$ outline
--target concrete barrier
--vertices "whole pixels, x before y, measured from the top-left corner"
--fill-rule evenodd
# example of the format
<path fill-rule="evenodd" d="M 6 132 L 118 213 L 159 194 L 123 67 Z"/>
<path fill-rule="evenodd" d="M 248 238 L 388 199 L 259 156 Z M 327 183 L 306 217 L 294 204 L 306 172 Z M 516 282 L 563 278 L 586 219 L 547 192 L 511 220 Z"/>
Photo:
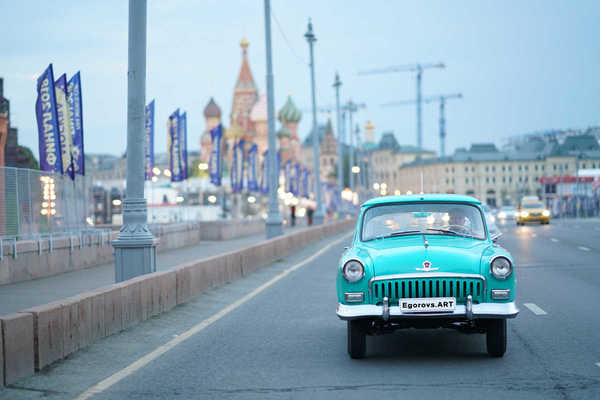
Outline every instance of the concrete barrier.
<path fill-rule="evenodd" d="M 34 333 L 33 316 L 28 313 L 16 313 L 0 317 L 2 327 L 3 345 L 4 373 L 4 385 L 11 384 L 22 378 L 34 374 Z"/>
<path fill-rule="evenodd" d="M 0 262 L 0 285 L 41 278 L 113 262 L 115 256 L 110 241 L 116 239 L 118 232 L 102 232 L 81 236 L 68 236 L 51 238 L 46 238 L 39 240 L 25 240 L 14 242 L 2 241 L 2 258 Z M 157 248 L 158 252 L 170 250 L 197 244 L 202 241 L 226 240 L 264 232 L 264 222 L 259 220 L 243 221 L 215 221 L 195 223 L 181 223 L 157 226 L 152 229 L 154 234 L 159 240 Z"/>
<path fill-rule="evenodd" d="M 311 242 L 352 227 L 353 221 L 345 220 L 318 227 L 309 228 L 234 251 L 181 265 L 172 270 L 144 275 L 124 282 L 114 284 L 59 301 L 24 310 L 19 313 L 0 317 L 1 332 L 0 339 L 0 368 L 5 384 L 10 384 L 23 377 L 33 374 L 34 368 L 38 371 L 99 339 L 136 325 L 151 317 L 168 311 L 178 305 L 189 301 L 199 293 L 237 279 L 292 252 Z"/>

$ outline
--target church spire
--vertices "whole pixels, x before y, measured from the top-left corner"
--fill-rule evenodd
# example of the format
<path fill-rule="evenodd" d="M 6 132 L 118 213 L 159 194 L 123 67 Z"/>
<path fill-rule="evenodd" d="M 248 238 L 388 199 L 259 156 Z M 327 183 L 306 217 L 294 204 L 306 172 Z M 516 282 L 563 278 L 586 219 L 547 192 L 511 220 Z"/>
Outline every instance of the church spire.
<path fill-rule="evenodd" d="M 249 65 L 247 57 L 247 50 L 249 43 L 244 36 L 241 41 L 240 45 L 242 49 L 242 62 L 236 85 L 235 90 L 256 90 L 256 88 L 252 74 Z"/>

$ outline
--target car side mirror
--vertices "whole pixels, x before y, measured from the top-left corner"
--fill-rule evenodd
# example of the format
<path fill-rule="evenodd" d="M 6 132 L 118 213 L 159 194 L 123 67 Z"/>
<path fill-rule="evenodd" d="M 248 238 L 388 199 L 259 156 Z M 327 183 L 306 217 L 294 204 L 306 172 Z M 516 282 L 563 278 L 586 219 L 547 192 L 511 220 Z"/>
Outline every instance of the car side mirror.
<path fill-rule="evenodd" d="M 499 233 L 496 233 L 492 235 L 491 234 L 491 239 L 495 244 L 498 240 L 503 234 L 502 232 L 501 232 L 497 232 Z"/>

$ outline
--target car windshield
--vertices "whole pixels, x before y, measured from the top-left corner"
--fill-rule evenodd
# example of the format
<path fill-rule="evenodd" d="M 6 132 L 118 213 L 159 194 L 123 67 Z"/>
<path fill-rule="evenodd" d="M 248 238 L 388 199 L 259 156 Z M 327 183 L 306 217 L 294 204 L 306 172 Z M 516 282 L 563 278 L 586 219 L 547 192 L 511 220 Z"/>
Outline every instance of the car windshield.
<path fill-rule="evenodd" d="M 528 203 L 522 205 L 522 208 L 527 209 L 533 209 L 544 208 L 544 206 L 540 203 Z"/>
<path fill-rule="evenodd" d="M 364 212 L 361 236 L 361 240 L 366 241 L 375 239 L 395 236 L 421 234 L 421 233 L 470 237 L 478 239 L 485 239 L 485 231 L 481 213 L 478 208 L 472 205 L 457 203 L 399 203 L 371 207 Z"/>

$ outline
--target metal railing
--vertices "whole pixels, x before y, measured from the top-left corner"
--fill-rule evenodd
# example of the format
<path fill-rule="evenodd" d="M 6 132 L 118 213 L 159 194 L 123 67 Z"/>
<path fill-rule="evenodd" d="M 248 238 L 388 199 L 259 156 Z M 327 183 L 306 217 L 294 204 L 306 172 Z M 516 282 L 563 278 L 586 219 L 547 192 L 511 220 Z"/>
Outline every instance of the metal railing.
<path fill-rule="evenodd" d="M 0 238 L 7 239 L 13 238 L 18 239 L 36 237 L 40 235 L 82 231 L 90 228 L 86 220 L 92 213 L 90 209 L 90 193 L 91 187 L 87 177 L 77 175 L 74 181 L 67 176 L 29 169 L 6 167 L 0 167 Z"/>

